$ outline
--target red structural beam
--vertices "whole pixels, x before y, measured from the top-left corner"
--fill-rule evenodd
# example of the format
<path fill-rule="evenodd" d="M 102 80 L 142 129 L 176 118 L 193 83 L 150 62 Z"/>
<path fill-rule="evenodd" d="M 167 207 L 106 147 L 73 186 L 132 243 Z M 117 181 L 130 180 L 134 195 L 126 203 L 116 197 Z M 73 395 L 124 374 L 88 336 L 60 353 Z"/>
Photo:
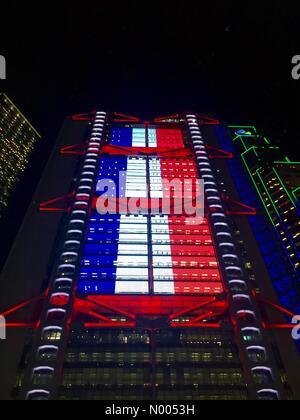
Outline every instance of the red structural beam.
<path fill-rule="evenodd" d="M 89 143 L 88 142 L 85 142 L 81 143 L 65 147 L 62 147 L 60 150 L 60 154 L 63 155 L 79 155 L 77 156 L 83 155 L 85 154 L 87 147 Z"/>
<path fill-rule="evenodd" d="M 128 147 L 114 146 L 110 145 L 102 146 L 101 152 L 112 155 L 135 156 L 137 155 L 152 156 L 152 155 L 160 157 L 192 157 L 193 155 L 189 149 L 185 148 L 180 148 L 176 149 L 167 147 L 155 148 L 148 148 Z"/>
<path fill-rule="evenodd" d="M 38 328 L 38 324 L 36 323 L 9 323 L 1 324 L 0 322 L 0 327 L 11 328 L 16 328 L 14 329 L 23 328 L 31 328 L 36 329 Z"/>
<path fill-rule="evenodd" d="M 81 311 L 79 303 L 80 303 L 87 307 L 87 308 L 91 308 L 91 305 L 95 305 L 95 306 L 103 309 L 104 308 L 114 313 L 115 314 L 119 314 L 128 318 L 134 320 L 136 319 L 136 315 L 133 314 L 120 308 L 114 306 L 92 297 L 86 297 L 85 299 L 77 298 L 76 299 L 77 305 L 76 307 L 79 312 Z"/>
<path fill-rule="evenodd" d="M 185 315 L 195 312 L 196 310 L 204 308 L 211 304 L 216 302 L 217 301 L 216 297 L 212 297 L 203 302 L 199 303 L 198 305 L 186 308 L 183 310 L 177 313 L 173 314 L 169 316 L 169 320 L 173 320 Z"/>
<path fill-rule="evenodd" d="M 99 298 L 88 296 L 83 299 L 76 296 L 74 306 L 77 312 L 94 318 L 102 322 L 86 322 L 82 325 L 87 328 L 135 328 L 138 314 L 142 314 L 147 315 L 147 311 L 150 310 L 148 316 L 152 315 L 151 309 L 155 307 L 162 309 L 164 304 L 170 311 L 179 304 L 185 308 L 175 313 L 169 313 L 168 317 L 172 328 L 197 328 L 218 329 L 222 327 L 221 322 L 215 323 L 206 322 L 213 318 L 219 317 L 225 314 L 228 309 L 228 303 L 227 299 L 221 300 L 214 296 L 208 299 L 202 297 L 199 302 L 199 298 L 179 297 L 180 296 L 168 297 L 149 296 L 140 298 L 135 296 L 128 297 L 108 296 Z M 23 302 L 1 313 L 0 316 L 5 318 L 39 301 L 44 300 L 48 293 L 48 289 L 44 293 Z M 254 297 L 261 303 L 271 307 L 288 316 L 294 318 L 295 315 L 288 310 L 275 303 L 261 297 L 253 289 L 252 293 Z M 36 323 L 32 322 L 8 322 L 4 324 L 0 324 L 1 327 L 14 328 L 38 328 L 40 324 L 40 319 Z M 279 330 L 292 330 L 296 326 L 293 324 L 274 324 L 264 321 L 262 326 L 266 329 Z M 121 315 L 128 318 L 125 322 L 113 321 L 107 316 L 98 312 L 97 308 L 111 312 L 115 315 Z M 174 322 L 174 320 L 186 315 L 192 314 L 198 311 L 197 315 L 188 322 Z M 136 313 L 132 313 L 124 309 L 125 307 L 134 309 Z M 200 303 L 187 305 L 188 302 L 196 302 Z M 134 307 L 135 303 L 139 303 L 140 306 Z M 202 309 L 207 311 L 203 313 L 199 313 Z M 135 310 L 140 307 L 144 310 Z"/>
<path fill-rule="evenodd" d="M 274 330 L 292 330 L 297 326 L 293 324 L 266 324 L 264 325 L 265 329 Z"/>
<path fill-rule="evenodd" d="M 72 118 L 73 121 L 94 121 L 96 115 L 96 111 L 92 111 L 92 112 L 80 114 L 73 115 Z"/>
<path fill-rule="evenodd" d="M 22 309 L 27 307 L 36 302 L 45 299 L 47 292 L 30 299 L 23 302 L 0 314 L 0 317 L 6 317 Z"/>
<path fill-rule="evenodd" d="M 66 196 L 59 197 L 40 204 L 39 207 L 39 211 L 43 212 L 66 213 L 70 211 L 70 205 L 74 197 L 74 193 L 71 193 Z M 162 212 L 166 203 L 166 199 L 160 198 L 136 198 L 135 201 L 139 213 L 148 215 L 150 208 L 152 212 L 157 211 Z M 116 212 L 121 214 L 128 213 L 129 209 L 129 206 L 133 199 L 130 198 L 105 197 L 106 202 L 102 203 L 104 209 L 108 212 L 110 211 L 113 215 Z M 182 197 L 181 201 L 183 214 L 186 214 L 185 211 L 187 205 L 192 204 L 194 205 L 202 199 L 202 191 L 194 191 L 194 196 L 191 198 Z M 177 198 L 171 195 L 169 198 L 170 204 L 168 200 L 168 210 L 175 214 L 178 209 L 179 198 Z M 96 210 L 98 200 L 104 198 L 102 197 L 94 197 L 92 201 L 92 208 Z"/>
<path fill-rule="evenodd" d="M 134 315 L 133 321 L 135 320 L 140 316 L 162 316 L 168 318 L 169 316 L 185 309 L 190 311 L 194 307 L 201 305 L 201 303 L 206 302 L 210 297 L 202 295 L 198 296 L 178 295 L 169 296 L 149 295 L 138 296 L 134 295 L 130 296 L 122 295 L 107 295 L 103 296 L 86 296 L 94 300 L 90 303 L 81 297 L 76 297 L 75 304 L 75 313 L 77 311 L 85 313 L 89 310 L 94 310 L 97 312 L 109 317 L 112 311 L 116 311 L 115 314 L 121 313 L 124 317 L 124 311 L 126 317 L 130 319 L 127 315 L 130 310 L 130 315 Z M 203 313 L 200 308 L 199 312 L 195 311 L 195 316 Z M 99 303 L 100 308 L 99 310 L 95 303 Z"/>
<path fill-rule="evenodd" d="M 33 298 L 27 300 L 11 308 L 0 314 L 0 317 L 6 319 L 8 316 L 16 313 L 23 309 L 24 309 L 40 301 L 44 300 L 48 292 L 48 290 L 47 289 L 44 293 L 37 296 Z M 40 324 L 40 320 L 36 321 L 38 322 L 26 322 L 22 321 L 16 322 L 10 322 L 0 323 L 0 327 L 13 328 L 32 328 L 36 329 L 38 328 Z"/>
<path fill-rule="evenodd" d="M 227 206 L 227 214 L 230 215 L 238 215 L 249 216 L 253 216 L 257 214 L 257 209 L 256 209 L 245 204 L 232 199 L 225 194 L 224 195 L 223 193 L 222 198 L 224 202 Z"/>
<path fill-rule="evenodd" d="M 100 323 L 84 323 L 85 327 L 88 324 L 97 326 L 98 327 L 104 327 L 104 328 L 108 326 L 110 327 L 119 328 L 121 324 L 121 326 L 129 326 L 133 328 L 136 326 L 136 322 L 128 322 L 128 321 L 121 323 L 116 321 L 112 321 L 111 319 L 96 312 L 91 310 L 91 311 L 88 312 L 88 315 L 98 320 L 103 321 Z"/>
<path fill-rule="evenodd" d="M 269 300 L 268 300 L 256 293 L 256 292 L 253 288 L 252 293 L 254 297 L 259 303 L 270 307 L 275 309 L 286 316 L 287 316 L 293 319 L 296 315 L 292 313 L 292 312 L 281 306 Z M 284 330 L 290 330 L 294 329 L 296 325 L 294 324 L 273 324 L 266 321 L 264 323 L 264 327 L 265 329 Z"/>
<path fill-rule="evenodd" d="M 137 198 L 135 199 L 129 198 L 99 197 L 94 197 L 92 205 L 94 209 L 101 205 L 101 213 L 104 212 L 112 214 L 128 214 L 129 212 L 134 213 L 132 208 L 130 212 L 130 204 L 134 201 L 136 206 L 136 210 L 135 214 L 141 214 L 148 215 L 151 209 L 151 213 L 169 211 L 175 215 L 179 211 L 184 215 L 188 215 L 186 209 L 188 205 L 196 205 L 197 202 L 201 202 L 202 196 L 202 192 L 200 192 L 192 198 L 178 198 L 178 199 L 171 197 L 170 199 L 156 198 Z"/>
<path fill-rule="evenodd" d="M 100 322 L 85 322 L 83 327 L 92 328 L 105 328 L 109 327 L 114 328 L 135 328 L 136 324 L 137 314 L 130 313 L 119 307 L 101 301 L 104 297 L 98 298 L 88 297 L 84 299 L 76 298 L 76 309 L 75 313 L 83 314 L 94 318 Z M 223 302 L 214 297 L 206 300 L 201 299 L 201 303 L 189 307 L 175 314 L 169 315 L 169 319 L 170 321 L 186 314 L 194 312 L 216 304 L 218 306 L 196 316 L 189 323 L 179 323 L 171 322 L 171 327 L 177 328 L 180 324 L 183 327 L 188 328 L 192 326 L 199 328 L 219 328 L 221 324 L 217 323 L 211 324 L 203 321 L 215 317 L 220 316 L 227 311 L 227 301 Z M 107 314 L 103 314 L 104 309 L 113 312 L 114 316 L 119 314 L 126 317 L 126 322 L 112 321 Z M 136 296 L 132 296 L 128 301 L 127 307 L 130 307 L 130 301 L 132 305 L 137 299 L 142 300 Z M 149 296 L 149 302 L 155 302 L 158 297 Z M 115 298 L 113 295 L 111 298 L 112 302 Z M 151 316 L 151 312 L 147 315 Z M 141 299 L 144 300 L 145 296 Z"/>
<path fill-rule="evenodd" d="M 111 322 L 111 319 L 102 315 L 101 315 L 94 311 L 90 311 L 89 310 L 88 315 L 105 322 Z"/>
<path fill-rule="evenodd" d="M 207 145 L 206 147 L 209 153 L 209 158 L 212 159 L 230 159 L 234 158 L 234 154 L 230 152 L 217 148 L 210 146 Z"/>
<path fill-rule="evenodd" d="M 224 303 L 224 307 L 220 309 L 214 308 L 213 307 L 211 311 L 203 313 L 203 314 L 195 318 L 190 320 L 189 322 L 185 322 L 177 323 L 173 321 L 171 324 L 171 327 L 178 327 L 178 324 L 182 325 L 182 327 L 189 328 L 192 326 L 194 327 L 201 328 L 207 323 L 203 321 L 207 321 L 213 318 L 216 318 L 222 316 L 226 313 L 228 309 L 228 304 Z"/>
<path fill-rule="evenodd" d="M 200 125 L 220 125 L 220 121 L 214 118 L 208 116 L 198 115 L 197 115 L 199 122 Z"/>
<path fill-rule="evenodd" d="M 112 117 L 113 117 L 115 122 L 120 122 L 137 123 L 141 122 L 141 119 L 138 117 L 136 117 L 119 113 L 114 112 L 113 114 L 112 112 Z"/>
<path fill-rule="evenodd" d="M 194 324 L 198 324 L 198 323 L 207 319 L 210 319 L 214 314 L 214 312 L 212 311 L 208 311 L 210 312 L 207 312 L 191 320 L 190 323 Z"/>
<path fill-rule="evenodd" d="M 154 118 L 154 123 L 166 123 L 170 122 L 167 120 L 179 119 L 182 117 L 178 114 L 175 114 L 175 115 L 160 117 L 159 117 L 155 119 Z"/>
<path fill-rule="evenodd" d="M 74 193 L 73 193 L 68 194 L 68 195 L 49 200 L 49 201 L 40 204 L 38 209 L 42 212 L 68 212 L 70 207 L 71 200 L 73 199 L 74 195 Z"/>
<path fill-rule="evenodd" d="M 261 303 L 268 306 L 272 307 L 285 315 L 290 316 L 288 317 L 294 318 L 296 315 L 291 312 L 285 308 L 277 304 L 266 299 L 258 294 L 257 294 L 255 290 L 252 290 L 252 293 L 255 298 Z"/>

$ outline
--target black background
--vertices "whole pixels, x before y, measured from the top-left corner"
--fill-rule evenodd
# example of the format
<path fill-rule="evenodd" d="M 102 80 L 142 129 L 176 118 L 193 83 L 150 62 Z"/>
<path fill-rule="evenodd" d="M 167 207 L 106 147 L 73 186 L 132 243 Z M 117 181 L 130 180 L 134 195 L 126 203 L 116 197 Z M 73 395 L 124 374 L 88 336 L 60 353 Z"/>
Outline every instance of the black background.
<path fill-rule="evenodd" d="M 292 57 L 300 54 L 300 10 L 297 1 L 266 0 L 256 1 L 183 1 L 179 3 L 168 1 L 132 1 L 46 2 L 32 2 L 28 4 L 12 0 L 1 6 L 0 53 L 7 58 L 7 81 L 0 81 L 0 91 L 5 91 L 43 136 L 43 140 L 13 201 L 5 234 L 16 232 L 21 214 L 30 200 L 43 167 L 65 116 L 94 109 L 118 111 L 147 118 L 189 110 L 212 113 L 225 122 L 255 124 L 276 142 L 280 141 L 286 153 L 299 160 L 298 146 L 300 138 L 299 128 L 300 82 L 292 79 Z"/>

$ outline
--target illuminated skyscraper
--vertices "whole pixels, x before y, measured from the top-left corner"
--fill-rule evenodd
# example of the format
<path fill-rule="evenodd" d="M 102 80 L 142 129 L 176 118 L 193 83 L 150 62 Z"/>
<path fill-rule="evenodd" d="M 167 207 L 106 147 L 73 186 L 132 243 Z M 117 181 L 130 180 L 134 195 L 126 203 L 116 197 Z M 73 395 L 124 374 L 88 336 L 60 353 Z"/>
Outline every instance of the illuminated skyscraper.
<path fill-rule="evenodd" d="M 283 306 L 295 314 L 300 313 L 299 287 L 300 277 L 300 204 L 299 200 L 300 182 L 300 163 L 291 161 L 288 157 L 283 158 L 280 148 L 274 145 L 266 138 L 257 131 L 255 127 L 229 127 L 231 142 L 219 129 L 219 136 L 223 147 L 227 146 L 242 158 L 231 162 L 231 170 L 236 178 L 236 185 L 245 202 L 252 205 L 258 198 L 263 211 L 263 217 L 267 217 L 268 224 L 259 214 L 250 221 L 262 254 L 269 271 L 270 276 Z M 276 236 L 276 241 L 272 240 L 269 230 L 263 229 L 263 224 L 272 226 L 271 233 Z M 283 256 L 278 251 L 274 245 L 276 243 L 281 249 Z M 246 174 L 249 181 L 245 180 Z"/>
<path fill-rule="evenodd" d="M 15 279 L 15 289 L 22 290 L 23 280 L 28 279 L 27 289 L 23 285 L 24 303 L 4 311 L 5 298 L 0 301 L 1 315 L 6 317 L 9 334 L 17 328 L 30 328 L 31 334 L 28 340 L 20 339 L 14 349 L 17 356 L 5 362 L 11 375 L 16 374 L 18 357 L 23 353 L 13 394 L 14 398 L 33 400 L 45 399 L 120 400 L 272 400 L 298 398 L 300 394 L 298 376 L 300 361 L 297 346 L 291 335 L 291 319 L 299 307 L 297 259 L 292 256 L 297 250 L 297 178 L 282 174 L 288 166 L 276 159 L 268 166 L 269 158 L 257 156 L 267 149 L 253 129 L 239 127 L 225 128 L 215 119 L 194 114 L 177 115 L 145 122 L 137 118 L 102 112 L 67 119 L 15 248 L 4 269 L 3 282 Z M 170 181 L 185 182 L 188 199 L 194 202 L 199 192 L 195 183 L 199 179 L 204 183 L 205 209 L 202 223 L 184 209 L 179 212 L 181 198 L 178 188 L 167 188 Z M 105 196 L 113 205 L 115 212 L 101 215 L 99 201 Z M 281 194 L 270 202 L 273 183 Z M 11 344 L 7 339 L 2 354 L 9 354 Z M 165 199 L 172 200 L 168 210 L 163 204 Z M 12 296 L 13 292 L 8 289 L 3 295 Z M 291 233 L 281 236 L 282 228 Z M 255 164 L 260 165 L 255 179 Z M 265 192 L 260 190 L 263 185 L 260 178 L 264 179 Z M 294 169 L 298 165 L 285 161 Z M 38 201 L 41 214 L 36 215 Z M 133 199 L 137 208 L 130 207 Z M 16 264 L 19 254 L 23 260 Z"/>
<path fill-rule="evenodd" d="M 30 156 L 34 149 L 37 142 L 41 137 L 28 121 L 11 101 L 4 93 L 0 93 L 0 218 L 4 208 L 8 206 L 10 196 L 15 189 L 20 179 L 28 164 Z"/>

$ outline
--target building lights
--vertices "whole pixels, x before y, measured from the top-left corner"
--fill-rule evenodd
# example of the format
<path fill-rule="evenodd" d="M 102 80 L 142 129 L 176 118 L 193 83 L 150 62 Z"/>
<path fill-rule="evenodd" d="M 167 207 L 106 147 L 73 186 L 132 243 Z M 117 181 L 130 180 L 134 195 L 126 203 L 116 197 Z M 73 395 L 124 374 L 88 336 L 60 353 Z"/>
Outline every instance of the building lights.
<path fill-rule="evenodd" d="M 207 123 L 212 133 L 215 129 L 216 120 L 194 114 L 162 118 L 144 124 L 140 119 L 119 114 L 93 113 L 77 116 L 73 121 L 85 121 L 90 134 L 81 144 L 63 150 L 77 155 L 76 179 L 59 230 L 61 238 L 48 287 L 43 297 L 44 305 L 37 325 L 30 356 L 21 380 L 21 398 L 30 400 L 43 399 L 180 399 L 280 399 L 285 395 L 276 364 L 272 357 L 272 350 L 264 331 L 268 326 L 258 306 L 254 290 L 260 291 L 254 260 L 247 253 L 247 240 L 244 229 L 234 217 L 244 217 L 256 222 L 253 231 L 261 235 L 257 240 L 270 260 L 269 265 L 285 282 L 285 272 L 276 264 L 279 260 L 265 239 L 267 229 L 260 224 L 262 213 L 255 202 L 248 202 L 255 194 L 242 197 L 241 203 L 231 200 L 232 192 L 218 159 L 225 159 L 230 168 L 236 164 L 235 154 L 212 147 L 213 142 L 202 127 Z M 295 265 L 299 264 L 291 240 L 299 241 L 296 221 L 292 225 L 295 230 L 284 228 L 295 209 L 272 168 L 252 165 L 260 154 L 258 134 L 254 127 L 244 128 L 235 127 L 234 131 L 235 145 L 246 148 L 242 152 L 247 170 L 243 174 L 251 177 L 272 223 L 281 238 L 287 241 L 287 250 Z M 194 183 L 199 177 L 204 181 L 205 195 L 204 217 L 200 224 L 185 211 L 176 211 L 181 205 L 179 188 L 168 189 L 168 183 L 174 180 L 186 182 L 186 192 L 191 201 L 198 195 Z M 97 203 L 105 195 L 117 204 L 115 211 L 102 214 Z M 175 202 L 168 210 L 162 204 L 165 198 Z M 139 202 L 134 211 L 127 206 L 131 201 Z M 235 174 L 232 181 L 240 182 L 242 176 Z M 54 199 L 47 207 L 59 205 Z M 234 206 L 244 207 L 237 212 Z"/>
<path fill-rule="evenodd" d="M 0 218 L 3 208 L 8 206 L 10 197 L 14 190 L 29 162 L 30 156 L 34 149 L 36 144 L 40 139 L 40 135 L 33 128 L 27 120 L 5 94 L 1 93 L 0 96 L 0 169 Z"/>

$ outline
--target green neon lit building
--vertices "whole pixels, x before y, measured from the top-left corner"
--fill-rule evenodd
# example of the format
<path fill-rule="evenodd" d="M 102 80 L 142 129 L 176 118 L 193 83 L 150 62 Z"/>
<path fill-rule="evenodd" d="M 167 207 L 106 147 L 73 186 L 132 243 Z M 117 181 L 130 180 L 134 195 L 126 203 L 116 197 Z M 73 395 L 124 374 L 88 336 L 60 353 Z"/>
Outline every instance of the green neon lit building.
<path fill-rule="evenodd" d="M 232 126 L 230 129 L 232 138 L 241 155 L 244 164 L 263 205 L 271 223 L 274 227 L 278 235 L 279 241 L 297 277 L 300 275 L 300 221 L 299 217 L 300 211 L 299 199 L 300 195 L 300 162 L 293 162 L 287 157 L 283 158 L 280 148 L 272 145 L 268 139 L 258 133 L 255 127 L 238 127 Z"/>

